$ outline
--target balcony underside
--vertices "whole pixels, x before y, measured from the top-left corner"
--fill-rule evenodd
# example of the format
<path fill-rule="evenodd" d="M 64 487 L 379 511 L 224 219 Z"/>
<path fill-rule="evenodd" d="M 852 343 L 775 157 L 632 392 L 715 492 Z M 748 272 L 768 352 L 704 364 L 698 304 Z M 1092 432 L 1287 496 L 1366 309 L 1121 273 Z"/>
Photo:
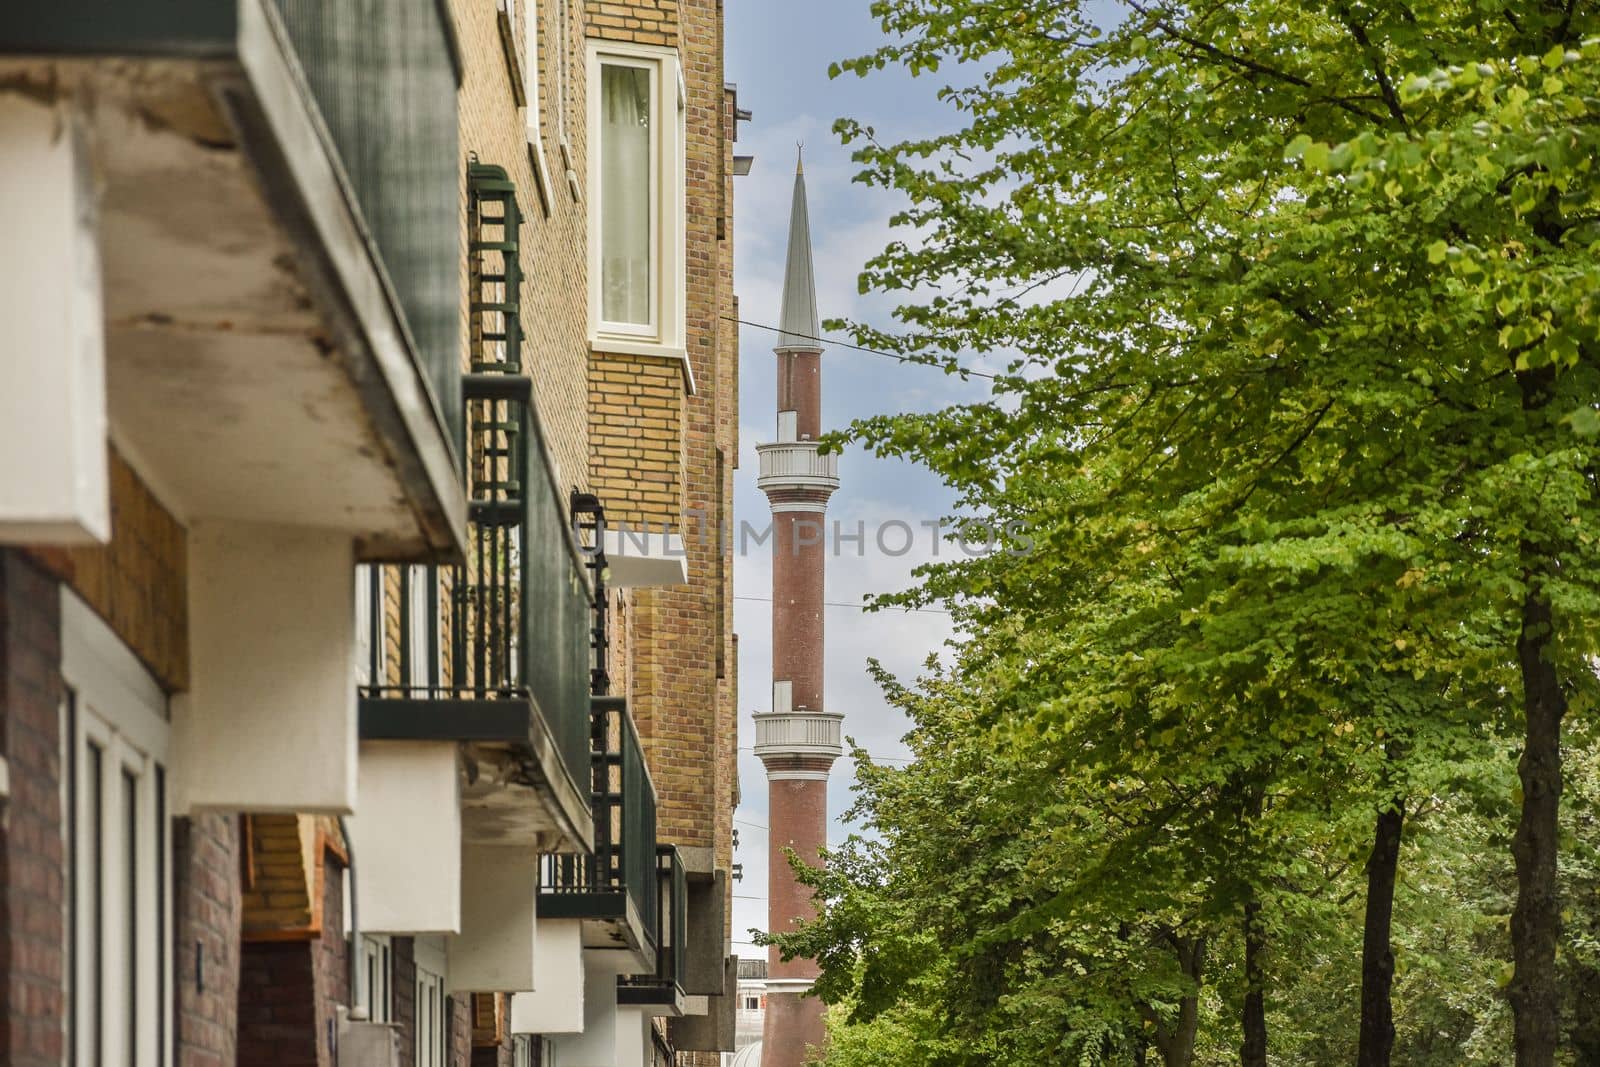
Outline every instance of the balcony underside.
<path fill-rule="evenodd" d="M 217 33 L 204 41 L 139 41 L 134 27 L 121 39 L 30 45 L 28 33 L 50 30 L 47 6 L 22 5 L 0 17 L 0 51 L 102 52 L 100 59 L 0 57 L 0 93 L 16 93 L 80 116 L 97 184 L 108 420 L 113 441 L 170 509 L 186 521 L 208 518 L 348 530 L 363 559 L 455 558 L 463 549 L 465 507 L 449 431 L 438 411 L 407 324 L 307 89 L 270 7 L 259 0 L 240 0 L 236 9 L 218 0 L 186 26 L 192 33 Z M 94 37 L 114 7 L 96 4 L 80 25 Z M 120 43 L 143 56 L 114 55 Z"/>
<path fill-rule="evenodd" d="M 552 733 L 537 705 L 524 693 L 495 698 L 362 696 L 359 701 L 359 728 L 362 741 L 455 741 L 463 744 L 467 771 L 461 798 L 464 841 L 474 844 L 537 844 L 539 852 L 592 852 L 593 822 L 589 800 L 568 775 Z"/>
<path fill-rule="evenodd" d="M 541 918 L 581 920 L 582 940 L 586 960 L 592 965 L 605 965 L 614 975 L 643 973 L 653 968 L 655 950 L 636 907 L 625 892 L 619 890 L 612 892 L 576 893 L 540 893 L 536 910 Z"/>
<path fill-rule="evenodd" d="M 686 1013 L 686 998 L 682 989 L 669 981 L 630 981 L 618 982 L 617 1001 L 619 1005 L 639 1006 L 652 1008 L 651 1015 L 658 1017 L 683 1017 Z"/>

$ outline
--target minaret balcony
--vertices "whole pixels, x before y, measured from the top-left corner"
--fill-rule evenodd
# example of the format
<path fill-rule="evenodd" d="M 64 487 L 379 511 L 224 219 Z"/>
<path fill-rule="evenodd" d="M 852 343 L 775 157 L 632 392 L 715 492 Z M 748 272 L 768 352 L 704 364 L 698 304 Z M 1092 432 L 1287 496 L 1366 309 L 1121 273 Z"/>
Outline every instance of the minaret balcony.
<path fill-rule="evenodd" d="M 819 757 L 832 760 L 843 755 L 842 736 L 842 713 L 801 711 L 755 714 L 756 738 L 754 748 L 755 755 L 762 759 L 781 757 Z"/>
<path fill-rule="evenodd" d="M 763 491 L 794 489 L 820 490 L 831 493 L 839 487 L 838 453 L 821 453 L 819 443 L 815 441 L 786 441 L 756 445 L 759 463 L 757 486 Z"/>

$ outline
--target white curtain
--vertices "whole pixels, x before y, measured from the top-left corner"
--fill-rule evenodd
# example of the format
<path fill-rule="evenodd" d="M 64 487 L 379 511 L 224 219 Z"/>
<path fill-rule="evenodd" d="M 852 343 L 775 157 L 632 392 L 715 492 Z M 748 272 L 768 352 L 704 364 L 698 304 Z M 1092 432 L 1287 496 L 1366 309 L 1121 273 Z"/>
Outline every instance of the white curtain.
<path fill-rule="evenodd" d="M 652 232 L 651 147 L 651 88 L 648 68 L 608 64 L 601 67 L 602 156 L 601 233 L 602 319 L 608 322 L 648 326 L 652 321 L 651 236 Z"/>

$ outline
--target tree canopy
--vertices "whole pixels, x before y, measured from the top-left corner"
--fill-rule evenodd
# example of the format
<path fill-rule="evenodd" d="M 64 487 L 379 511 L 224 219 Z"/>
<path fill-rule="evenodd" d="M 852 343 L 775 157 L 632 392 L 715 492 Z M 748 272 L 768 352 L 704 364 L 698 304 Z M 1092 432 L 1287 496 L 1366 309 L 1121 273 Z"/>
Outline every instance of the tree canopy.
<path fill-rule="evenodd" d="M 955 372 L 976 353 L 1005 362 L 987 398 L 933 413 L 869 418 L 851 431 L 878 452 L 922 462 L 958 491 L 960 518 L 1027 529 L 1030 551 L 939 561 L 889 604 L 948 603 L 963 632 L 950 665 L 909 686 L 883 681 L 914 721 L 912 769 L 864 769 L 857 813 L 869 829 L 811 874 L 824 915 L 783 947 L 822 960 L 837 1063 L 1217 1062 L 1220 1047 L 1245 1063 L 1296 1062 L 1551 1064 L 1595 1048 L 1594 899 L 1571 896 L 1594 865 L 1593 782 L 1564 782 L 1563 740 L 1590 777 L 1600 579 L 1594 523 L 1600 424 L 1600 181 L 1600 15 L 1587 3 L 1242 1 L 1199 6 L 1150 2 L 877 0 L 886 44 L 838 73 L 949 71 L 950 131 L 901 142 L 842 119 L 865 181 L 902 194 L 901 237 L 865 267 L 862 287 L 903 294 L 894 329 L 847 323 L 857 342 Z"/>

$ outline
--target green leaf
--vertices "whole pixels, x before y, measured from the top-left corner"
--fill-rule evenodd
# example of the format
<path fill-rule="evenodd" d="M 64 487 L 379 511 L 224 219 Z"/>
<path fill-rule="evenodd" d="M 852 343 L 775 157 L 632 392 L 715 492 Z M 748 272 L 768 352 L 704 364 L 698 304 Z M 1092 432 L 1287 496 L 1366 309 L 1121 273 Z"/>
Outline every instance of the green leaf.
<path fill-rule="evenodd" d="M 1449 244 L 1441 239 L 1430 244 L 1427 250 L 1428 262 L 1436 266 L 1444 262 L 1450 250 Z"/>
<path fill-rule="evenodd" d="M 1593 406 L 1586 405 L 1570 412 L 1564 419 L 1574 433 L 1580 437 L 1592 438 L 1600 434 L 1600 412 Z"/>

